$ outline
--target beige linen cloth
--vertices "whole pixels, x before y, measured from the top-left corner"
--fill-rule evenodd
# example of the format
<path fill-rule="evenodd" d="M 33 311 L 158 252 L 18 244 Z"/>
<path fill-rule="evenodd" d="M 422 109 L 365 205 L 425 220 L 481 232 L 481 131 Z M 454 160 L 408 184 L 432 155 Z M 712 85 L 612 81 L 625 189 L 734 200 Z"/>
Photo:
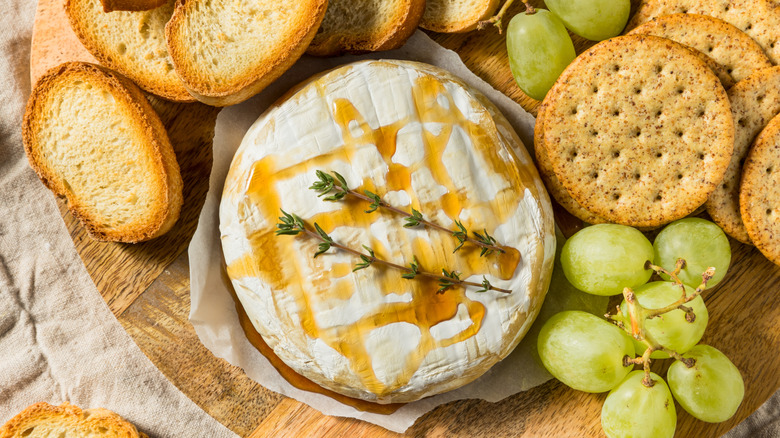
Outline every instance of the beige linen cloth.
<path fill-rule="evenodd" d="M 143 354 L 113 316 L 95 288 L 74 249 L 51 193 L 44 188 L 28 165 L 23 151 L 20 127 L 25 103 L 30 91 L 29 74 L 29 48 L 36 3 L 28 0 L 2 0 L 3 11 L 0 15 L 0 425 L 31 403 L 43 400 L 56 405 L 66 400 L 83 407 L 105 407 L 115 411 L 135 424 L 152 438 L 177 437 L 228 437 L 236 436 L 209 416 L 173 386 Z M 780 436 L 780 396 L 776 396 L 731 433 L 729 437 L 765 437 Z"/>
<path fill-rule="evenodd" d="M 25 103 L 30 92 L 29 56 L 31 32 L 36 7 L 35 0 L 2 0 L 0 19 L 0 425 L 29 405 L 40 400 L 54 404 L 69 401 L 82 407 L 107 407 L 135 424 L 152 438 L 175 437 L 231 437 L 235 435 L 208 415 L 171 384 L 140 350 L 110 312 L 91 281 L 72 244 L 51 193 L 45 189 L 28 165 L 23 149 L 20 129 Z"/>

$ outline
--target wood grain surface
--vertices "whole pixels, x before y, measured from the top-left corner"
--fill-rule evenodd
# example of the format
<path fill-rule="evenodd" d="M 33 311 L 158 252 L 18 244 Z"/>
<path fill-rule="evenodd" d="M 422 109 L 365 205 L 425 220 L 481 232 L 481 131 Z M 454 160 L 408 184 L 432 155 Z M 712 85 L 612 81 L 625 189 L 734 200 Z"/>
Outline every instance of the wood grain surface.
<path fill-rule="evenodd" d="M 377 426 L 360 421 L 325 416 L 310 407 L 267 390 L 247 377 L 241 370 L 217 358 L 200 343 L 187 319 L 189 311 L 189 269 L 184 251 L 194 231 L 208 186 L 213 130 L 218 110 L 198 104 L 177 104 L 150 98 L 168 129 L 180 163 L 185 184 L 185 210 L 173 233 L 141 245 L 108 244 L 91 241 L 80 225 L 61 204 L 62 215 L 76 247 L 95 284 L 115 315 L 140 348 L 177 387 L 223 424 L 243 437 L 294 436 L 319 437 L 347 436 L 482 437 L 523 436 L 527 437 L 602 436 L 599 415 L 604 396 L 573 391 L 555 380 L 497 403 L 469 400 L 448 403 L 428 413 L 403 435 L 391 433 Z M 780 346 L 780 269 L 766 260 L 756 249 L 731 240 L 733 255 L 731 269 L 721 285 L 704 294 L 711 318 L 704 341 L 726 353 L 742 372 L 746 385 L 745 400 L 735 416 L 722 424 L 698 422 L 678 407 L 678 436 L 714 437 L 726 432 L 749 415 L 780 387 L 780 356 L 775 353 Z M 459 53 L 466 66 L 534 114 L 539 103 L 524 95 L 514 84 L 508 65 L 503 35 L 491 30 L 455 35 L 429 34 L 440 44 Z M 71 32 L 63 10 L 63 0 L 39 0 L 33 39 L 31 62 L 33 81 L 48 68 L 68 60 L 94 61 Z M 581 225 L 559 210 L 555 213 L 559 224 L 570 234 Z M 593 43 L 575 37 L 575 45 L 579 53 Z M 661 371 L 668 367 L 668 361 L 656 361 L 654 369 Z M 519 5 L 511 7 L 508 17 L 520 11 Z"/>

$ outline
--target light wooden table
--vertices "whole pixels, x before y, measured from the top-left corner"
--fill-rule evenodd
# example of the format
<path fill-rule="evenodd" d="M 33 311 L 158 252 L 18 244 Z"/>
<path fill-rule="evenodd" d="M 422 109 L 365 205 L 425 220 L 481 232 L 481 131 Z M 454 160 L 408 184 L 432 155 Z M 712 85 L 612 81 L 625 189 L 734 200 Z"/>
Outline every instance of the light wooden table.
<path fill-rule="evenodd" d="M 137 246 L 93 242 L 61 202 L 61 212 L 76 247 L 95 284 L 115 316 L 147 356 L 179 388 L 208 413 L 242 437 L 286 436 L 361 436 L 386 437 L 398 435 L 364 422 L 325 416 L 303 404 L 271 392 L 248 378 L 241 370 L 217 358 L 200 343 L 187 319 L 189 308 L 189 270 L 185 250 L 194 230 L 206 194 L 211 163 L 211 139 L 218 110 L 199 104 L 175 104 L 151 98 L 174 143 L 185 182 L 185 206 L 177 229 L 163 237 Z M 678 408 L 678 436 L 717 436 L 729 430 L 760 406 L 780 385 L 780 291 L 780 269 L 763 258 L 757 250 L 732 240 L 733 266 L 723 283 L 704 295 L 711 318 L 704 341 L 726 353 L 740 369 L 746 382 L 745 399 L 735 417 L 718 425 L 699 422 Z M 541 386 L 494 404 L 482 401 L 460 401 L 443 405 L 424 416 L 405 434 L 409 436 L 449 437 L 544 436 L 601 436 L 600 410 L 605 394 L 595 395 L 574 391 L 553 380 Z M 492 30 L 458 35 L 430 35 L 443 46 L 459 53 L 468 68 L 535 114 L 537 103 L 518 90 L 509 71 L 503 36 Z M 33 79 L 47 69 L 66 60 L 94 61 L 72 34 L 62 8 L 62 0 L 39 0 L 31 61 Z M 563 230 L 571 232 L 580 224 L 570 216 L 556 210 L 556 220 Z M 576 38 L 578 52 L 591 45 Z M 669 365 L 660 362 L 654 368 L 663 369 Z M 510 10 L 510 16 L 521 8 L 517 6 Z"/>

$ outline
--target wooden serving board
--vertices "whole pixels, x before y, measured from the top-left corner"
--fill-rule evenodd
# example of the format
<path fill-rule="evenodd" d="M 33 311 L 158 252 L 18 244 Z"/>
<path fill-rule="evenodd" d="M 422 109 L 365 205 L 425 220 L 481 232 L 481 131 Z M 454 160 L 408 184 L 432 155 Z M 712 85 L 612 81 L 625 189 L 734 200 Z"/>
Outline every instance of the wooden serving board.
<path fill-rule="evenodd" d="M 175 104 L 150 97 L 170 133 L 185 180 L 185 207 L 176 230 L 161 238 L 139 245 L 100 243 L 90 240 L 77 220 L 70 215 L 64 203 L 60 203 L 62 215 L 76 247 L 100 293 L 121 324 L 148 357 L 181 390 L 216 419 L 242 437 L 291 436 L 362 436 L 379 437 L 402 436 L 364 422 L 325 416 L 310 407 L 270 391 L 249 379 L 241 370 L 215 357 L 200 343 L 187 319 L 189 311 L 189 270 L 185 250 L 193 233 L 206 194 L 211 163 L 211 147 L 217 110 L 200 104 Z M 677 436 L 720 436 L 752 413 L 780 387 L 780 356 L 775 353 L 780 347 L 780 269 L 766 260 L 757 250 L 732 240 L 732 266 L 724 282 L 704 295 L 711 318 L 704 341 L 726 353 L 742 372 L 746 386 L 745 398 L 735 417 L 721 424 L 702 423 L 678 408 Z M 571 390 L 555 380 L 497 403 L 472 400 L 453 402 L 439 407 L 418 420 L 404 436 L 467 437 L 525 436 L 530 437 L 601 437 L 600 410 L 606 394 L 594 395 Z M 440 44 L 457 52 L 470 69 L 534 114 L 539 103 L 524 95 L 515 85 L 508 66 L 504 37 L 492 29 L 457 35 L 430 34 Z M 33 82 L 47 69 L 67 60 L 94 61 L 72 33 L 63 10 L 63 0 L 39 0 L 32 45 L 31 67 Z M 564 231 L 573 231 L 581 224 L 558 210 L 555 218 Z M 578 53 L 593 44 L 575 37 Z M 520 4 L 510 9 L 508 18 L 521 10 Z M 662 362 L 653 365 L 660 370 L 669 365 Z"/>

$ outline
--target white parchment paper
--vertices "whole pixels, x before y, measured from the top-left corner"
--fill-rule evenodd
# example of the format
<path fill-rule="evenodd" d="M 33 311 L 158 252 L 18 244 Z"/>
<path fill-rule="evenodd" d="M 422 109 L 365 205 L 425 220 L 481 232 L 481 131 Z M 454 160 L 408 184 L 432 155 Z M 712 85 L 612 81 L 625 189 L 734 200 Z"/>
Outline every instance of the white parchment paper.
<path fill-rule="evenodd" d="M 190 320 L 204 345 L 216 355 L 243 369 L 247 375 L 267 388 L 307 404 L 325 414 L 361 419 L 397 432 L 403 432 L 419 417 L 441 404 L 456 400 L 477 398 L 494 402 L 543 383 L 551 377 L 538 362 L 536 351 L 536 338 L 541 322 L 561 310 L 577 308 L 603 314 L 607 303 L 605 298 L 587 296 L 568 285 L 557 267 L 548 297 L 537 322 L 514 352 L 476 381 L 457 390 L 407 404 L 391 415 L 362 412 L 322 395 L 301 390 L 288 383 L 255 347 L 250 344 L 240 326 L 233 299 L 223 283 L 221 271 L 222 255 L 218 226 L 218 209 L 224 181 L 234 154 L 247 130 L 263 112 L 287 90 L 317 73 L 361 59 L 399 59 L 425 62 L 448 70 L 490 98 L 508 119 L 529 149 L 533 142 L 534 118 L 516 103 L 490 86 L 468 70 L 457 54 L 438 45 L 419 30 L 402 49 L 375 54 L 329 58 L 304 57 L 279 79 L 260 94 L 241 104 L 224 109 L 217 120 L 214 142 L 214 162 L 210 180 L 210 188 L 197 229 L 189 248 L 191 291 L 191 306 Z M 559 235 L 559 248 L 564 239 Z"/>

